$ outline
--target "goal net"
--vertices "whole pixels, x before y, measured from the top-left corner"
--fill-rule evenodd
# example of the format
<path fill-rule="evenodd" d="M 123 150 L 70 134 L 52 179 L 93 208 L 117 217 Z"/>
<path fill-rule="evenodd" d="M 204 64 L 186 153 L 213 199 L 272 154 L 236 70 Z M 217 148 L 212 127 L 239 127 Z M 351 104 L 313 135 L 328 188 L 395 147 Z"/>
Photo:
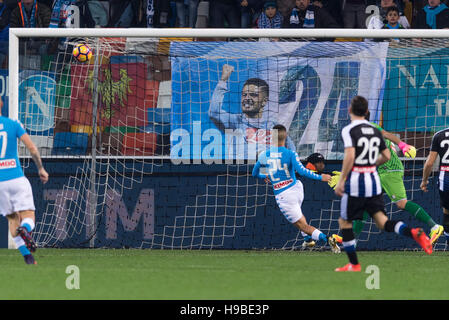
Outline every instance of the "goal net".
<path fill-rule="evenodd" d="M 271 186 L 252 177 L 252 169 L 259 153 L 270 145 L 273 125 L 282 123 L 289 130 L 288 147 L 296 151 L 303 161 L 313 152 L 322 153 L 326 160 L 325 172 L 340 171 L 343 152 L 341 129 L 349 123 L 348 109 L 352 96 L 361 95 L 368 98 L 371 120 L 417 148 L 417 158 L 409 159 L 398 153 L 405 166 L 404 181 L 409 199 L 418 203 L 440 224 L 442 217 L 435 178 L 431 179 L 430 193 L 424 195 L 419 188 L 424 160 L 429 151 L 431 138 L 436 131 L 446 127 L 449 113 L 449 68 L 448 33 L 441 32 L 413 34 L 406 30 L 389 34 L 382 30 L 285 30 L 251 30 L 100 29 L 28 30 L 12 29 L 9 66 L 10 86 L 9 116 L 20 120 L 38 147 L 50 174 L 50 183 L 42 188 L 35 174 L 35 168 L 23 145 L 19 148 L 26 174 L 33 184 L 37 210 L 34 237 L 40 247 L 122 247 L 176 249 L 300 249 L 304 238 L 282 215 L 276 205 Z M 300 178 L 304 184 L 305 196 L 302 209 L 309 223 L 329 235 L 339 231 L 340 200 L 327 184 Z M 358 247 L 362 249 L 415 249 L 413 242 L 380 232 L 369 219 L 359 238 Z M 388 215 L 414 226 L 428 227 L 398 208 L 385 196 Z M 80 63 L 72 54 L 73 46 L 85 43 L 94 54 L 87 63 Z M 446 249 L 443 236 L 435 248 Z"/>

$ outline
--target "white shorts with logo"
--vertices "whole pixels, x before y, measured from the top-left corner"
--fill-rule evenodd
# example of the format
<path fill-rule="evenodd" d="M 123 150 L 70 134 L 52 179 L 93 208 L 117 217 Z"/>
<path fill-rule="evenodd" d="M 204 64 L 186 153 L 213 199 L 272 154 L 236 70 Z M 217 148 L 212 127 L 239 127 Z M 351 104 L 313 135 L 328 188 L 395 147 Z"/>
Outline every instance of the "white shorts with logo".
<path fill-rule="evenodd" d="M 301 208 L 302 203 L 304 198 L 304 192 L 303 185 L 301 181 L 297 180 L 295 185 L 284 191 L 275 196 L 278 205 L 282 213 L 290 223 L 294 223 L 298 221 L 303 215 Z"/>
<path fill-rule="evenodd" d="M 16 212 L 30 210 L 35 211 L 32 189 L 30 184 L 27 178 L 23 176 L 15 179 L 4 181 L 0 181 L 0 215 L 5 216 Z"/>

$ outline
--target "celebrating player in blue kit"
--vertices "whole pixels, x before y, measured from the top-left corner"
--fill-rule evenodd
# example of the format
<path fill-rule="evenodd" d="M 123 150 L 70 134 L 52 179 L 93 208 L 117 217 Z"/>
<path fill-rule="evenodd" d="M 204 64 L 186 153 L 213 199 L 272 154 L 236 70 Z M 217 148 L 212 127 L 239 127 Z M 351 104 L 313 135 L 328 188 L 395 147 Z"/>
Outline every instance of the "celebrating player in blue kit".
<path fill-rule="evenodd" d="M 31 185 L 25 176 L 19 162 L 17 147 L 18 149 L 18 138 L 23 142 L 29 151 L 38 169 L 38 173 L 41 180 L 45 184 L 48 180 L 48 174 L 43 167 L 41 158 L 38 150 L 24 129 L 20 122 L 12 120 L 1 115 L 1 110 L 3 103 L 0 98 L 0 200 L 0 214 L 7 217 L 9 224 L 9 229 L 16 245 L 18 249 L 24 257 L 26 264 L 36 264 L 32 254 L 36 249 L 36 245 L 31 236 L 31 232 L 34 228 L 35 224 L 35 209 Z"/>
<path fill-rule="evenodd" d="M 303 186 L 300 180 L 296 180 L 295 172 L 310 179 L 328 182 L 332 176 L 325 174 L 319 175 L 312 172 L 304 167 L 299 160 L 297 153 L 286 148 L 285 144 L 287 137 L 287 131 L 285 127 L 281 125 L 275 125 L 273 128 L 274 135 L 273 144 L 268 150 L 262 152 L 253 170 L 252 175 L 259 178 L 264 179 L 268 178 L 272 185 L 277 203 L 281 211 L 288 221 L 294 225 L 305 234 L 310 235 L 315 242 L 328 243 L 331 247 L 332 252 L 339 254 L 340 250 L 334 237 L 328 237 L 319 230 L 307 223 L 306 219 L 301 210 L 301 205 L 304 198 Z M 275 136 L 277 132 L 277 142 Z"/>

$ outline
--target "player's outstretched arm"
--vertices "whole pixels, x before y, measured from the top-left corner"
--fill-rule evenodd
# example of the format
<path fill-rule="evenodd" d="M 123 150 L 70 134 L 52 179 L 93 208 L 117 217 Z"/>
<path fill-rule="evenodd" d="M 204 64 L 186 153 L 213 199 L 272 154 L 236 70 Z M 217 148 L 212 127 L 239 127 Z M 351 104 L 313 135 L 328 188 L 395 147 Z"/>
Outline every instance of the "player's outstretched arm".
<path fill-rule="evenodd" d="M 38 169 L 39 176 L 41 180 L 44 184 L 48 182 L 49 176 L 43 166 L 39 151 L 35 145 L 32 141 L 29 135 L 25 133 L 25 134 L 22 135 L 20 139 L 25 145 L 29 151 L 34 162 Z"/>
<path fill-rule="evenodd" d="M 432 170 L 433 165 L 438 155 L 438 153 L 434 151 L 431 151 L 428 156 L 424 165 L 423 171 L 423 175 L 420 187 L 423 192 L 427 192 L 428 191 L 427 187 L 428 183 L 428 179 Z"/>
<path fill-rule="evenodd" d="M 260 169 L 261 165 L 259 161 L 257 161 L 254 167 L 252 172 L 252 176 L 253 176 L 260 179 L 266 179 L 267 177 L 267 175 L 260 173 Z"/>
<path fill-rule="evenodd" d="M 400 138 L 393 134 L 385 130 L 382 130 L 382 133 L 383 137 L 391 141 L 397 145 L 401 150 L 405 156 L 411 158 L 415 158 L 416 156 L 416 149 L 414 146 L 406 144 L 406 143 L 400 140 Z"/>

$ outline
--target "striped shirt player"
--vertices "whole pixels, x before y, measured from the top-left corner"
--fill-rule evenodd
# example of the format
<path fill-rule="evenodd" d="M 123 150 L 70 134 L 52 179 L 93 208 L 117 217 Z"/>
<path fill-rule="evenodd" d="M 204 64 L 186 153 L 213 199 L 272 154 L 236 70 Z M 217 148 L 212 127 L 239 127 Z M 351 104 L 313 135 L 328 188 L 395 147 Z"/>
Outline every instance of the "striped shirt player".
<path fill-rule="evenodd" d="M 35 209 L 32 190 L 30 183 L 24 174 L 20 164 L 17 150 L 18 146 L 18 138 L 22 141 L 29 151 L 37 167 L 40 178 L 43 183 L 48 182 L 48 174 L 43 167 L 42 163 L 38 150 L 32 141 L 30 137 L 25 131 L 21 123 L 2 116 L 0 115 L 0 215 L 4 216 L 8 219 L 10 232 L 18 249 L 23 256 L 26 264 L 36 264 L 32 254 L 36 249 L 36 245 L 31 236 L 31 232 L 34 228 L 35 222 L 35 217 L 34 213 Z M 3 104 L 0 98 L 0 111 Z"/>
<path fill-rule="evenodd" d="M 436 152 L 440 156 L 439 175 L 438 181 L 439 189 L 444 196 L 449 190 L 449 128 L 440 131 L 435 134 L 432 140 L 430 152 Z M 445 206 L 445 207 L 449 209 L 449 206 Z M 446 200 L 449 201 L 449 199 Z"/>
<path fill-rule="evenodd" d="M 422 229 L 417 228 L 411 229 L 401 221 L 389 220 L 385 213 L 385 209 L 380 180 L 376 167 L 382 165 L 390 159 L 390 152 L 385 143 L 382 133 L 365 119 L 368 113 L 368 102 L 363 96 L 355 96 L 351 101 L 349 111 L 351 123 L 343 128 L 342 135 L 345 151 L 340 178 L 334 192 L 341 197 L 341 214 L 339 220 L 339 224 L 342 234 L 345 251 L 349 259 L 349 263 L 341 268 L 335 268 L 336 272 L 356 271 L 360 272 L 361 268 L 357 257 L 352 221 L 357 220 L 362 220 L 365 211 L 372 217 L 379 229 L 413 238 L 428 254 L 432 254 L 432 247 L 429 239 Z"/>
<path fill-rule="evenodd" d="M 440 198 L 440 203 L 443 210 L 443 227 L 447 243 L 449 240 L 449 128 L 436 132 L 432 139 L 430 152 L 425 163 L 423 170 L 423 176 L 420 188 L 425 192 L 427 192 L 428 179 L 432 170 L 432 168 L 438 156 L 440 157 L 438 181 Z"/>
<path fill-rule="evenodd" d="M 399 209 L 404 210 L 420 221 L 424 223 L 430 227 L 430 232 L 429 236 L 433 245 L 443 233 L 443 227 L 435 222 L 425 209 L 415 202 L 407 199 L 406 189 L 404 183 L 404 167 L 402 162 L 396 152 L 395 143 L 406 157 L 414 158 L 416 155 L 416 149 L 400 140 L 400 138 L 391 133 L 374 123 L 369 123 L 381 132 L 391 156 L 389 160 L 377 168 L 378 173 L 383 191 L 387 194 L 390 199 Z M 354 232 L 357 238 L 362 231 L 364 222 L 369 218 L 368 212 L 364 212 L 364 219 L 353 221 Z M 368 114 L 367 120 L 370 118 Z"/>
<path fill-rule="evenodd" d="M 276 201 L 282 213 L 289 222 L 293 224 L 301 231 L 303 236 L 310 235 L 314 241 L 329 243 L 334 253 L 339 253 L 340 249 L 333 237 L 328 237 L 319 230 L 307 224 L 306 220 L 302 212 L 301 206 L 304 198 L 304 191 L 302 182 L 296 179 L 295 172 L 310 179 L 328 182 L 330 175 L 319 175 L 305 168 L 300 161 L 297 153 L 286 148 L 285 143 L 287 135 L 286 129 L 281 125 L 277 125 L 272 128 L 278 131 L 278 141 L 277 146 L 273 146 L 260 154 L 252 173 L 253 176 L 261 179 L 269 179 L 272 185 Z"/>
<path fill-rule="evenodd" d="M 379 176 L 376 167 L 376 163 L 379 153 L 387 148 L 384 140 L 380 131 L 375 128 L 366 120 L 357 120 L 346 126 L 342 131 L 342 136 L 345 148 L 355 147 L 355 160 L 352 169 L 347 178 L 345 185 L 345 194 L 351 197 L 362 198 L 372 198 L 382 194 L 382 189 Z"/>

